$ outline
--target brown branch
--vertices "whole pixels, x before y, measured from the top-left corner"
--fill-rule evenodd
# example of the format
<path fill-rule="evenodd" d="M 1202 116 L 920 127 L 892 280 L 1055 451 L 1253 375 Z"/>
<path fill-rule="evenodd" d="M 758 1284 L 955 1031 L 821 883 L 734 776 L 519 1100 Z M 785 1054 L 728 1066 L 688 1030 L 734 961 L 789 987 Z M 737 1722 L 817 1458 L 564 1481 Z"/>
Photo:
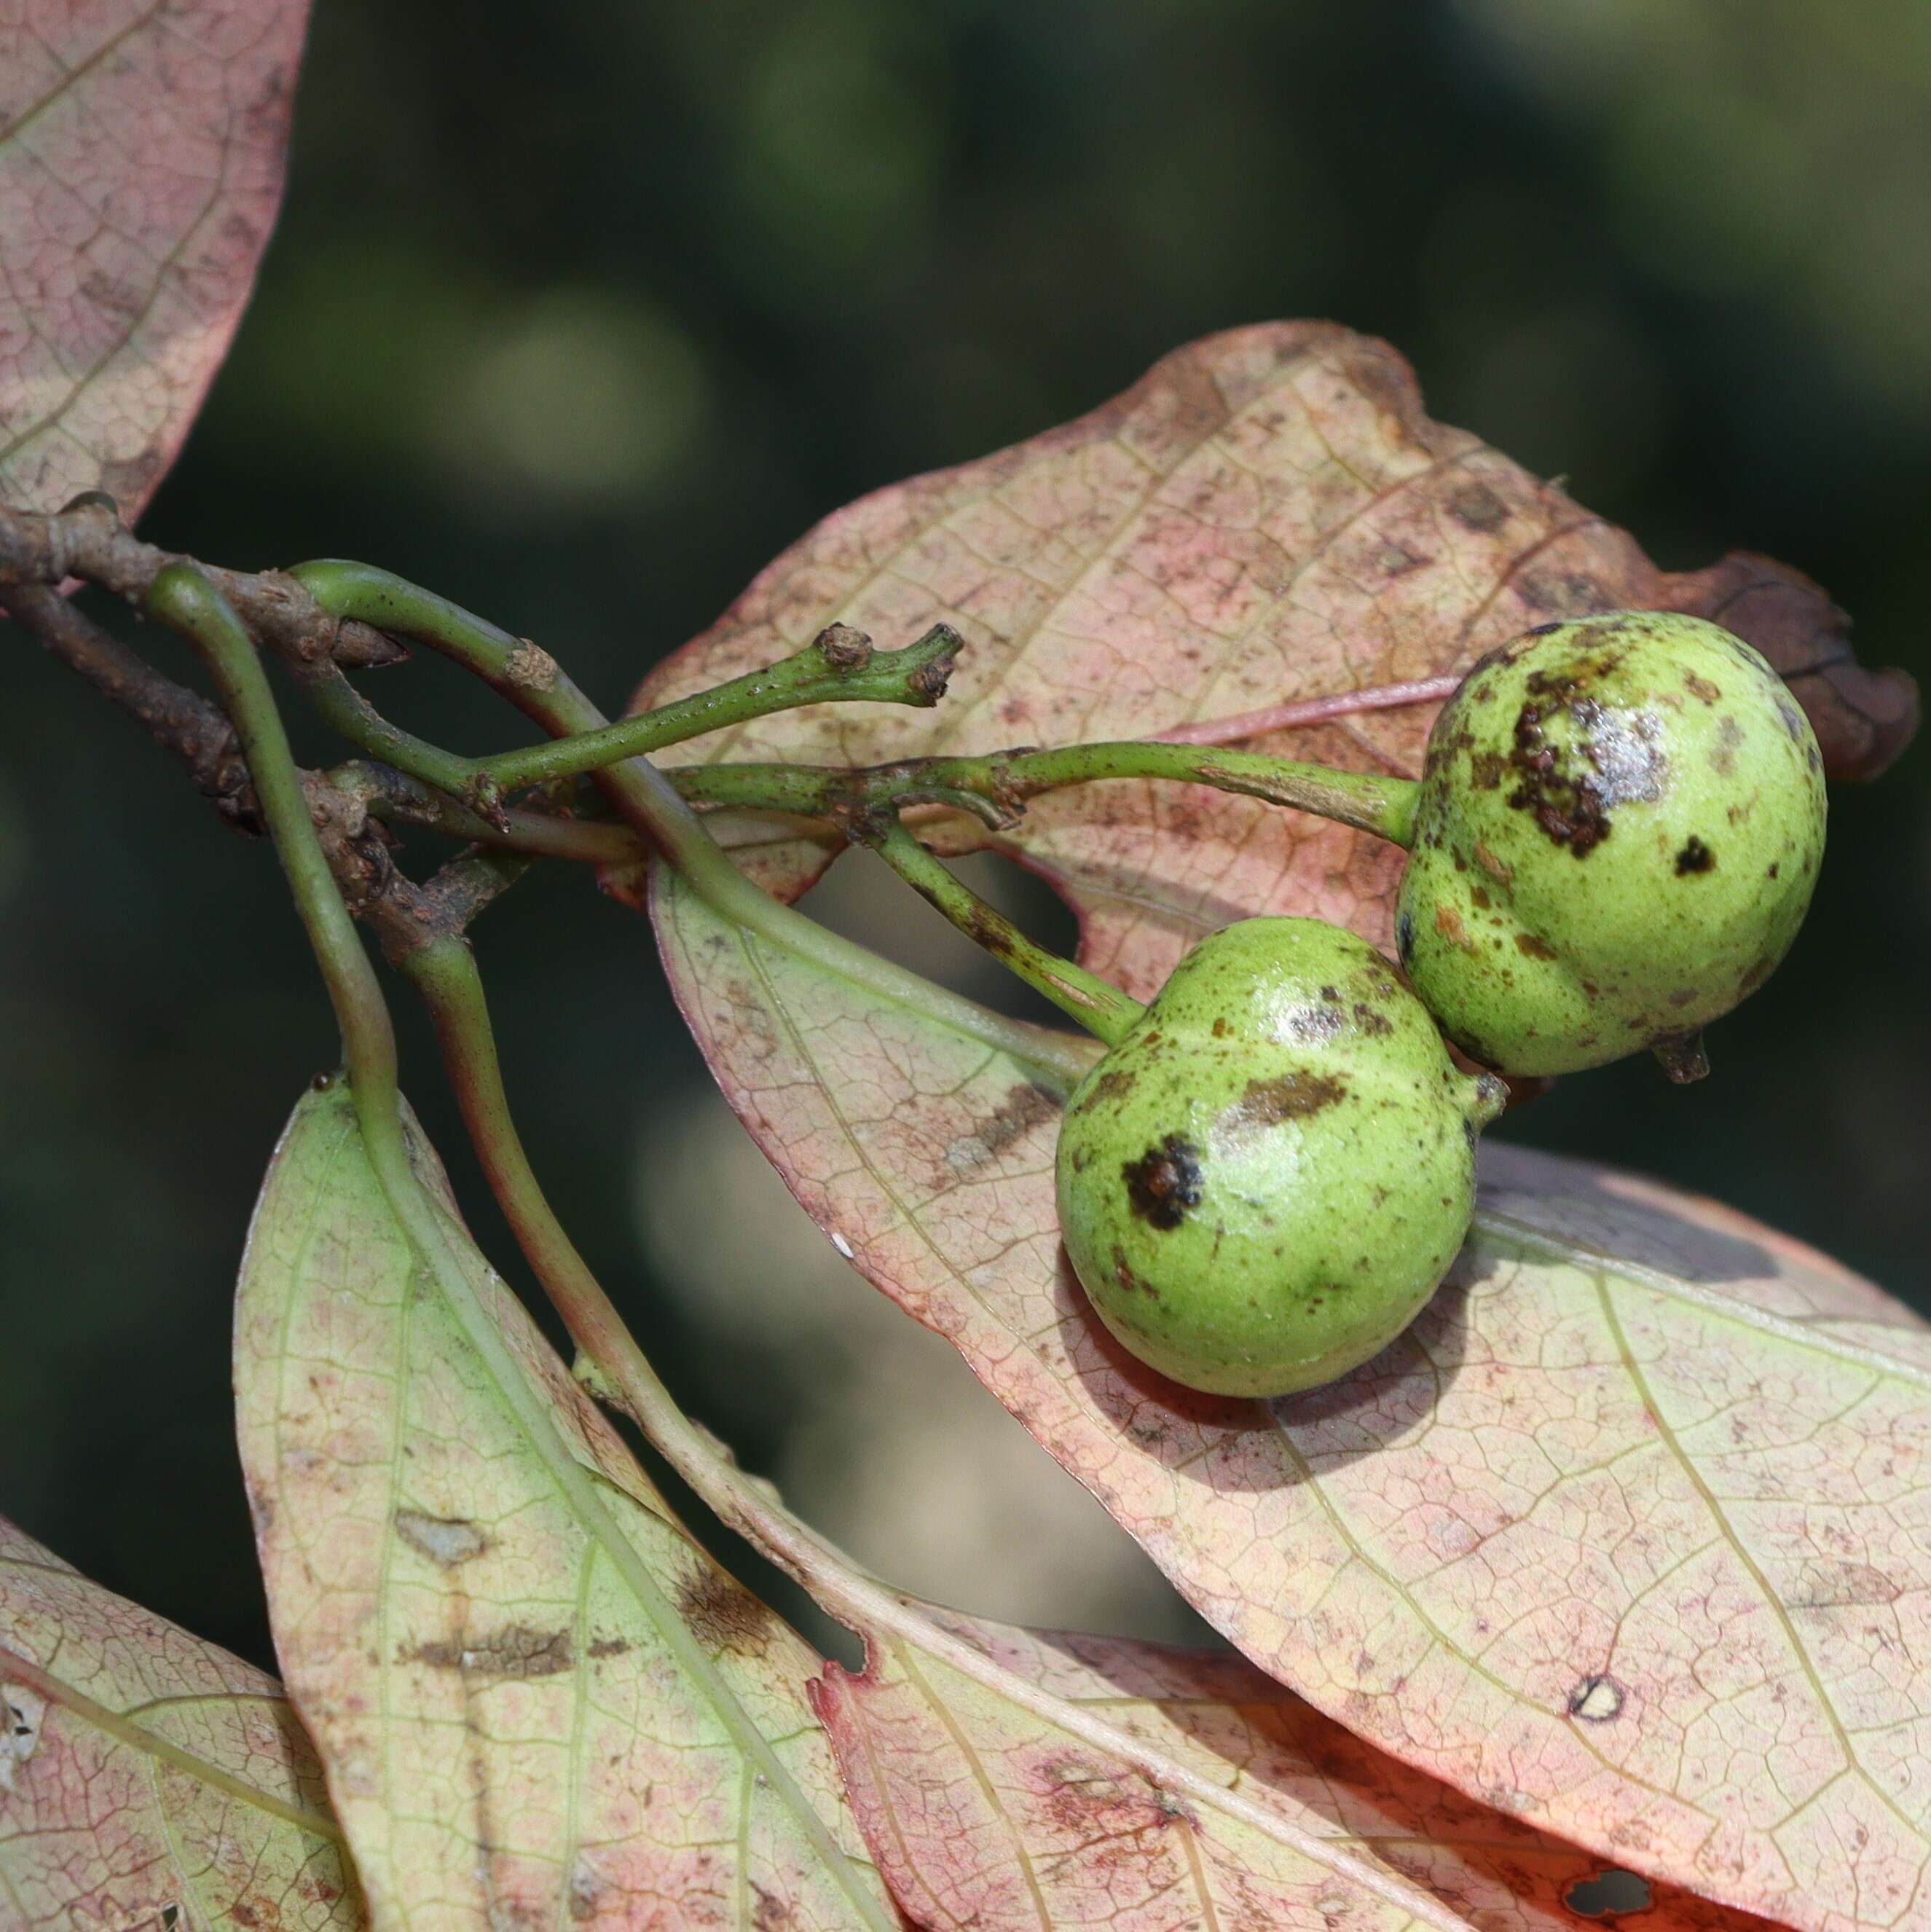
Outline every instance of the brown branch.
<path fill-rule="evenodd" d="M 164 676 L 53 590 L 39 585 L 20 585 L 0 592 L 0 606 L 47 650 L 143 726 L 154 741 L 184 764 L 196 788 L 228 823 L 253 837 L 265 829 L 235 730 L 225 713 L 199 694 Z"/>
<path fill-rule="evenodd" d="M 40 586 L 52 590 L 75 578 L 84 579 L 137 606 L 142 603 L 156 575 L 172 562 L 187 560 L 137 538 L 121 522 L 112 500 L 97 492 L 83 496 L 58 513 L 23 512 L 0 506 L 0 590 L 10 600 L 16 587 Z M 325 658 L 350 669 L 394 664 L 408 656 L 404 648 L 378 630 L 355 621 L 337 623 L 298 584 L 280 572 L 244 573 L 195 562 L 260 641 L 295 662 L 310 664 Z"/>
<path fill-rule="evenodd" d="M 0 606 L 27 632 L 139 724 L 187 769 L 197 789 L 230 826 L 258 837 L 266 828 L 237 734 L 226 713 L 208 700 L 157 670 L 55 590 L 39 584 L 0 590 Z M 301 784 L 325 856 L 352 914 L 370 925 L 390 958 L 439 938 L 460 934 L 491 900 L 519 878 L 528 860 L 499 854 L 463 854 L 423 884 L 409 879 L 393 862 L 389 834 L 369 808 L 370 793 L 380 794 L 379 767 L 361 767 L 370 776 L 360 785 L 339 785 L 322 773 L 304 771 Z"/>

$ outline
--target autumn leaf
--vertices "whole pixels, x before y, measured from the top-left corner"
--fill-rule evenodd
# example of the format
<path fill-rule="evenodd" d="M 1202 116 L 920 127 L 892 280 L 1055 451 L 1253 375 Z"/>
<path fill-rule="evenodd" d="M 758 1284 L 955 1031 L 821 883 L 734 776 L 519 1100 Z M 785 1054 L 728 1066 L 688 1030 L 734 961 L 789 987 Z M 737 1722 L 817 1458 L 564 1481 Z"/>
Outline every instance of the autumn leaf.
<path fill-rule="evenodd" d="M 895 645 L 943 620 L 967 640 L 948 700 L 934 711 L 829 705 L 768 718 L 679 748 L 668 758 L 860 764 L 908 756 L 1163 734 L 1232 743 L 1352 770 L 1414 774 L 1443 690 L 1482 652 L 1542 621 L 1611 608 L 1654 605 L 1713 616 L 1751 640 L 1787 675 L 1816 726 L 1834 776 L 1871 776 L 1894 758 L 1915 726 L 1916 691 L 1903 672 L 1868 673 L 1849 655 L 1847 620 L 1807 579 L 1765 559 L 1738 556 L 1684 576 L 1658 572 L 1632 539 L 1468 434 L 1429 420 L 1406 364 L 1389 347 L 1329 324 L 1276 324 L 1216 336 L 1168 357 L 1126 394 L 1084 418 L 989 458 L 876 493 L 828 518 L 763 572 L 717 625 L 652 674 L 635 702 L 653 704 L 772 662 L 839 620 Z M 1399 852 L 1348 830 L 1204 788 L 1126 782 L 1048 796 L 996 839 L 963 820 L 936 829 L 942 850 L 991 842 L 1046 875 L 1081 915 L 1084 962 L 1145 998 L 1193 940 L 1243 914 L 1267 909 L 1322 915 L 1387 946 Z M 739 822 L 747 869 L 789 897 L 804 888 L 835 850 Z"/>
<path fill-rule="evenodd" d="M 131 521 L 175 458 L 227 348 L 250 290 L 280 199 L 295 77 L 307 16 L 306 0 L 90 0 L 90 4 L 8 8 L 0 13 L 0 232 L 6 236 L 7 274 L 0 284 L 0 500 L 13 507 L 52 510 L 82 490 L 105 489 Z"/>
<path fill-rule="evenodd" d="M 277 1153 L 255 1215 L 238 1296 L 235 1359 L 241 1445 L 277 1647 L 292 1697 L 313 1736 L 377 1926 L 633 1925 L 669 1918 L 753 1931 L 896 1928 L 805 1695 L 816 1656 L 690 1540 L 454 1220 L 439 1168 L 418 1136 L 415 1158 L 460 1270 L 452 1280 L 411 1245 L 369 1165 L 348 1094 L 339 1082 L 304 1097 Z"/>
<path fill-rule="evenodd" d="M 1025 1932 L 1092 1921 L 1095 1896 L 1106 1894 L 1117 1932 L 1172 1924 L 1175 1898 L 1198 1906 L 1198 1923 L 1237 1926 L 1271 1870 L 1291 1862 L 1274 1839 L 1342 1848 L 1485 1932 L 1570 1932 L 1600 1898 L 1642 1916 L 1649 1932 L 1745 1932 L 1760 1922 L 1669 1887 L 1643 1886 L 1597 1858 L 1469 1800 L 1375 1750 L 1238 1658 L 1078 1634 L 1031 1632 L 907 1604 L 953 1654 L 938 1654 L 903 1631 L 874 1634 L 865 1671 L 855 1676 L 832 1666 L 817 1700 L 880 1863 L 916 1914 L 936 1925 Z M 1323 1924 L 1339 1920 L 1350 1874 L 1337 1871 L 1328 1886 Z M 960 1651 L 1003 1675 L 1016 1694 L 1002 1696 L 989 1672 L 970 1676 L 955 1660 Z M 1287 1922 L 1276 1904 L 1252 1921 L 1276 1928 Z"/>
<path fill-rule="evenodd" d="M 1141 1542 L 1202 1613 L 1260 1666 L 1378 1748 L 1504 1812 L 1650 1876 L 1819 1932 L 1921 1924 L 1931 1795 L 1912 1743 L 1931 1723 L 1931 1677 L 1912 1664 L 1917 1604 L 1931 1586 L 1930 1332 L 1867 1283 L 1735 1216 L 1585 1167 L 1492 1150 L 1474 1235 L 1444 1288 L 1407 1336 L 1341 1384 L 1269 1405 L 1198 1397 L 1164 1382 L 1120 1352 L 1093 1318 L 1063 1257 L 1054 1206 L 1056 1070 L 892 1004 L 716 918 L 664 874 L 653 906 L 674 991 L 732 1102 L 804 1205 L 873 1281 L 959 1348 L 985 1384 Z"/>
<path fill-rule="evenodd" d="M 152 1927 L 193 1932 L 221 1924 L 284 1928 L 287 1932 L 352 1932 L 365 1918 L 311 1746 L 273 1678 L 91 1582 L 3 1519 L 0 1522 L 0 1916 L 10 1926 Z"/>

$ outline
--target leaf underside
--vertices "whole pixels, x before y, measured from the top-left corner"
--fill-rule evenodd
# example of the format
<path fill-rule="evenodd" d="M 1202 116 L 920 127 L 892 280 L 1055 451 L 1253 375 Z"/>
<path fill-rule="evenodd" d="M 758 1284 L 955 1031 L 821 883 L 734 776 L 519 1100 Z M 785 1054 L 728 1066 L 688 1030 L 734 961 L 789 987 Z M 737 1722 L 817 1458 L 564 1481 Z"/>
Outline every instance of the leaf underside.
<path fill-rule="evenodd" d="M 366 1922 L 311 1746 L 274 1679 L 91 1582 L 2 1519 L 0 1522 L 0 1921 L 10 1928 L 169 1926 L 187 1932 L 225 1924 L 286 1928 L 288 1932 L 352 1932 Z"/>
<path fill-rule="evenodd" d="M 245 306 L 280 200 L 295 80 L 308 8 L 295 0 L 89 0 L 89 4 L 9 8 L 0 20 L 0 233 L 6 236 L 7 273 L 0 280 L 0 502 L 51 511 L 85 489 L 105 489 L 131 521 L 177 454 Z"/>
<path fill-rule="evenodd" d="M 1388 346 L 1330 324 L 1270 324 L 1212 338 L 1169 356 L 1123 396 L 1078 422 L 983 460 L 880 491 L 830 516 L 766 570 L 715 626 L 651 674 L 634 704 L 658 704 L 771 662 L 837 620 L 895 645 L 943 620 L 967 642 L 947 699 L 932 712 L 846 704 L 780 714 L 672 750 L 666 760 L 800 760 L 843 764 L 1186 730 L 1342 769 L 1417 774 L 1435 703 L 1374 708 L 1384 689 L 1453 674 L 1534 624 L 1612 608 L 1660 607 L 1710 616 L 1747 638 L 1785 673 L 1813 721 L 1833 776 L 1872 776 L 1897 755 L 1915 728 L 1916 688 L 1902 671 L 1868 672 L 1850 655 L 1848 620 L 1807 578 L 1765 557 L 1735 555 L 1690 574 L 1659 572 L 1630 538 L 1468 434 L 1429 418 L 1408 365 Z M 1080 788 L 1034 802 L 1018 826 L 994 837 L 963 819 L 933 828 L 941 850 L 991 842 L 1049 878 L 1081 918 L 1084 962 L 1145 998 L 1193 940 L 1237 917 L 1264 909 L 1324 916 L 1389 947 L 1399 853 L 1365 835 L 1206 788 L 1130 782 Z M 787 897 L 805 889 L 836 849 L 751 824 L 733 829 L 746 868 Z M 1339 700 L 1360 708 L 1291 730 L 1254 733 L 1240 722 L 1281 706 Z"/>
<path fill-rule="evenodd" d="M 340 1084 L 304 1098 L 282 1140 L 257 1208 L 238 1300 L 235 1362 L 241 1445 L 277 1646 L 291 1694 L 313 1736 L 377 1926 L 689 1924 L 886 1930 L 896 1922 L 844 1800 L 826 1739 L 805 1700 L 816 1655 L 683 1534 L 623 1447 L 455 1222 L 433 1155 L 418 1142 L 420 1166 L 461 1258 L 461 1282 L 445 1284 L 410 1246 L 368 1163 L 349 1099 Z M 507 1350 L 494 1371 L 477 1338 L 493 1330 Z"/>
<path fill-rule="evenodd" d="M 959 1348 L 984 1382 L 1142 1543 L 1200 1610 L 1260 1666 L 1375 1745 L 1492 1808 L 1660 1880 L 1807 1928 L 1931 1924 L 1920 1882 L 1931 1847 L 1931 1678 L 1916 1664 L 1931 1564 L 1931 1508 L 1921 1474 L 1931 1342 L 1915 1319 L 1831 1264 L 1715 1209 L 1582 1167 L 1494 1154 L 1477 1232 L 1446 1287 L 1409 1335 L 1340 1385 L 1270 1407 L 1192 1396 L 1124 1358 L 1091 1318 L 1058 1243 L 1051 1172 L 1058 1100 L 1050 1078 L 731 928 L 660 876 L 652 907 L 673 989 L 728 1098 L 802 1202 L 876 1284 Z M 1342 330 L 1312 325 L 1246 330 L 1182 351 L 1094 417 L 979 464 L 879 494 L 827 520 L 646 688 L 653 700 L 781 654 L 836 619 L 895 643 L 944 617 L 969 640 L 955 696 L 931 714 L 841 706 L 758 722 L 704 754 L 846 761 L 1166 730 L 1453 670 L 1537 621 L 1640 604 L 1711 614 L 1750 638 L 1790 676 L 1840 772 L 1879 769 L 1915 718 L 1909 680 L 1858 668 L 1822 593 L 1777 565 L 1734 558 L 1690 577 L 1658 573 L 1630 541 L 1471 437 L 1430 423 L 1398 358 Z M 1054 880 L 1082 916 L 1085 962 L 1144 995 L 1201 932 L 1259 910 L 1324 915 L 1385 945 L 1399 854 L 1346 831 L 1193 788 L 1081 787 L 1036 804 L 1000 843 Z M 1358 768 L 1415 771 L 1432 711 L 1410 704 L 1243 742 Z M 775 829 L 746 852 L 768 883 L 800 890 L 825 854 Z"/>
<path fill-rule="evenodd" d="M 1022 1702 L 903 1634 L 870 1633 L 867 1669 L 855 1676 L 832 1666 L 817 1700 L 875 1852 L 911 1915 L 924 1923 L 988 1932 L 1039 1932 L 1104 1919 L 1117 1932 L 1185 1924 L 1243 1929 L 1400 1923 L 1416 1893 L 1425 1923 L 1449 1922 L 1491 1932 L 1574 1932 L 1578 1912 L 1565 1901 L 1604 1880 L 1605 1861 L 1475 1803 L 1375 1750 L 1238 1658 L 1081 1634 L 1031 1632 L 907 1604 L 932 1629 L 1033 1696 Z M 1652 1888 L 1642 1922 L 1653 1932 L 1744 1932 L 1761 1922 L 1669 1888 Z M 1363 1870 L 1387 1882 L 1393 1897 L 1363 1895 Z M 1349 1861 L 1321 1872 L 1322 1852 Z"/>

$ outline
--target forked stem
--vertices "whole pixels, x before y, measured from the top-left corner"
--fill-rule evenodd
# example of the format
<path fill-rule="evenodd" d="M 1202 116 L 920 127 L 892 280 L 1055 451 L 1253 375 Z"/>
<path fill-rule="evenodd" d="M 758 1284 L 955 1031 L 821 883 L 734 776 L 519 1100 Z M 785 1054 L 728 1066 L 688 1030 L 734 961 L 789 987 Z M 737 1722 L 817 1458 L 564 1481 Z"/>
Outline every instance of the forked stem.
<path fill-rule="evenodd" d="M 999 1016 L 834 934 L 774 897 L 741 873 L 667 778 L 644 758 L 635 756 L 598 770 L 595 781 L 622 816 L 718 917 L 865 990 L 872 998 L 919 1013 L 1018 1059 L 1050 1086 L 1066 1092 L 1084 1076 L 1090 1054 L 1074 1039 Z M 491 685 L 543 728 L 560 737 L 601 729 L 607 721 L 551 658 L 445 598 L 367 565 L 329 561 L 301 566 L 294 574 L 330 612 L 414 639 L 452 658 Z"/>

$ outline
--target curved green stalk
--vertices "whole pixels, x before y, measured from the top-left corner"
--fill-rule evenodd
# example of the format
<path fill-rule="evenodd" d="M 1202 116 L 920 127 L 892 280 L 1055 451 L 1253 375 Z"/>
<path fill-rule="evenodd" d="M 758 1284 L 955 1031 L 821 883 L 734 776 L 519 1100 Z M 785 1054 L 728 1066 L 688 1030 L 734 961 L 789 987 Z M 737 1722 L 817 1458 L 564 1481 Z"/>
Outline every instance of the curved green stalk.
<path fill-rule="evenodd" d="M 778 900 L 741 873 L 665 777 L 643 758 L 635 757 L 598 771 L 595 780 L 619 813 L 715 914 L 742 930 L 793 952 L 881 1000 L 924 1014 L 1022 1062 L 1044 1083 L 1066 1092 L 1085 1074 L 1090 1052 L 1075 1040 L 996 1014 L 835 934 Z M 444 653 L 484 679 L 544 728 L 559 736 L 598 730 L 608 721 L 550 657 L 445 598 L 367 565 L 331 560 L 299 566 L 293 574 L 334 616 L 352 618 L 414 639 Z"/>
<path fill-rule="evenodd" d="M 1039 945 L 960 880 L 895 818 L 888 814 L 883 824 L 870 825 L 853 835 L 870 847 L 957 928 L 1108 1046 L 1115 1045 L 1145 1012 L 1144 1006 L 1110 982 Z"/>
<path fill-rule="evenodd" d="M 214 586 L 196 570 L 178 564 L 157 575 L 147 600 L 149 613 L 190 638 L 207 663 L 232 717 L 272 836 L 342 1024 L 355 1111 L 370 1166 L 391 1209 L 418 1260 L 568 1503 L 658 1621 L 667 1647 L 706 1694 L 748 1764 L 787 1798 L 826 1867 L 844 1889 L 859 1918 L 885 1931 L 886 1914 L 851 1876 L 851 1862 L 685 1624 L 668 1610 L 658 1587 L 610 1514 L 596 1478 L 559 1433 L 547 1396 L 534 1387 L 497 1326 L 475 1298 L 436 1208 L 417 1176 L 403 1127 L 391 1024 L 373 973 L 317 838 L 271 692 L 247 632 Z"/>
<path fill-rule="evenodd" d="M 190 565 L 172 564 L 157 574 L 145 600 L 148 614 L 186 637 L 205 663 L 234 727 L 267 824 L 334 1005 L 358 1112 L 367 1099 L 374 1112 L 390 1117 L 400 1142 L 395 1043 L 391 1019 L 372 965 L 341 897 L 316 832 L 273 693 L 252 640 L 230 605 L 208 578 Z"/>
<path fill-rule="evenodd" d="M 394 724 L 362 695 L 332 658 L 299 666 L 295 673 L 304 691 L 324 721 L 350 743 L 372 756 L 454 797 L 489 808 L 494 797 L 478 764 L 439 747 Z"/>
<path fill-rule="evenodd" d="M 1345 771 L 1216 747 L 1155 741 L 1102 741 L 1046 749 L 916 759 L 856 770 L 785 764 L 720 764 L 682 766 L 672 776 L 680 794 L 689 802 L 826 817 L 914 802 L 984 803 L 1009 821 L 1029 800 L 1053 790 L 1084 783 L 1134 778 L 1195 783 L 1311 813 L 1407 847 L 1411 844 L 1419 784 L 1411 779 Z"/>
<path fill-rule="evenodd" d="M 957 633 L 940 625 L 901 650 L 877 652 L 860 634 L 832 627 L 805 648 L 766 668 L 636 716 L 550 742 L 475 761 L 476 770 L 505 790 L 580 774 L 772 713 L 822 702 L 871 701 L 928 707 L 937 701 L 962 643 Z"/>

